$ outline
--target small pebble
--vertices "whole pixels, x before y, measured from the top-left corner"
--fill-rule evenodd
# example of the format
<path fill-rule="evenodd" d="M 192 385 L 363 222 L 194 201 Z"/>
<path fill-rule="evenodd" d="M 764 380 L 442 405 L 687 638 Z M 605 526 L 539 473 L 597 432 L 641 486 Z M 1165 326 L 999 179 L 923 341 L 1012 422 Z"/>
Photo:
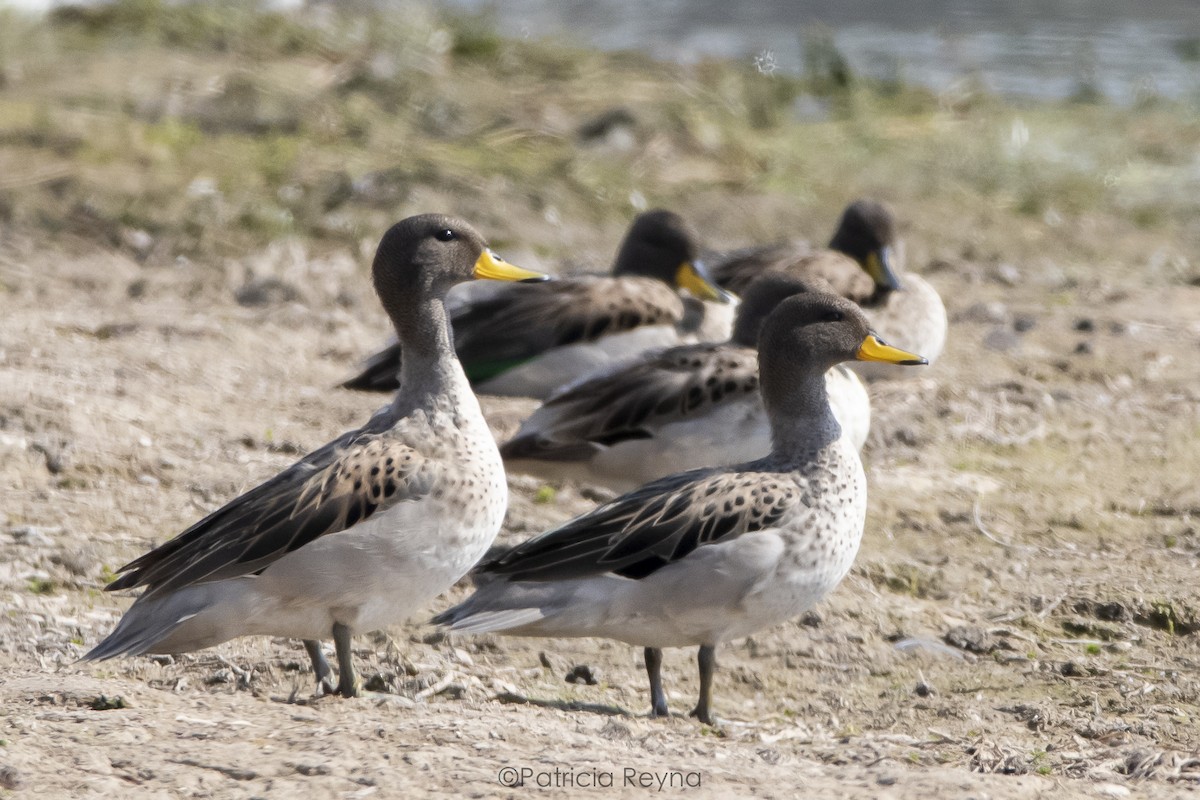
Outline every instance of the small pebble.
<path fill-rule="evenodd" d="M 1014 332 L 1004 328 L 995 328 L 987 333 L 983 339 L 983 345 L 988 349 L 1001 352 L 1005 352 L 1016 348 L 1020 343 L 1020 337 Z"/>
<path fill-rule="evenodd" d="M 1005 263 L 996 266 L 991 275 L 995 280 L 1008 286 L 1016 286 L 1022 282 L 1021 271 L 1011 264 Z"/>
<path fill-rule="evenodd" d="M 0 788 L 8 790 L 16 790 L 22 785 L 22 779 L 20 773 L 16 768 L 9 766 L 0 767 Z"/>
<path fill-rule="evenodd" d="M 1091 332 L 1095 330 L 1095 323 L 1093 319 L 1089 318 L 1080 318 L 1074 323 L 1073 330 L 1080 332 Z"/>
<path fill-rule="evenodd" d="M 582 683 L 590 686 L 597 685 L 599 681 L 593 668 L 588 665 L 575 665 L 564 678 L 567 683 L 576 684 Z"/>
<path fill-rule="evenodd" d="M 1019 314 L 1014 317 L 1013 324 L 1014 330 L 1019 333 L 1024 333 L 1035 328 L 1037 323 L 1035 316 L 1028 314 Z"/>

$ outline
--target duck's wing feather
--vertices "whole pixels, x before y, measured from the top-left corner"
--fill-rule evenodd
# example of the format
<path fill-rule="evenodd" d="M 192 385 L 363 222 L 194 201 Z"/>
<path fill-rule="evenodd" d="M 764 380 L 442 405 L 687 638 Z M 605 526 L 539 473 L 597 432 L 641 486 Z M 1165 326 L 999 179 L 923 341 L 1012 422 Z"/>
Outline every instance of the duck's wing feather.
<path fill-rule="evenodd" d="M 675 324 L 683 315 L 681 298 L 663 282 L 639 277 L 583 276 L 521 287 L 514 291 L 497 292 L 491 297 L 462 306 L 452 314 L 456 351 L 469 378 L 474 381 L 485 380 L 556 347 L 595 340 L 603 336 L 653 324 Z"/>
<path fill-rule="evenodd" d="M 350 432 L 305 457 L 282 472 L 200 520 L 179 535 L 119 569 L 121 576 L 105 588 L 113 590 L 146 586 L 148 596 L 169 592 L 189 585 L 254 574 L 282 556 L 322 536 L 343 532 L 378 512 L 403 501 L 418 499 L 430 491 L 440 465 L 386 431 L 392 427 L 386 414 L 378 414 L 364 428 Z"/>
<path fill-rule="evenodd" d="M 700 416 L 720 403 L 758 391 L 757 359 L 754 351 L 728 344 L 698 344 L 675 347 L 651 353 L 630 364 L 589 377 L 554 393 L 522 427 L 515 437 L 501 447 L 501 455 L 508 459 L 587 460 L 599 450 L 627 440 L 653 438 L 662 426 Z"/>
<path fill-rule="evenodd" d="M 640 579 L 704 546 L 776 526 L 788 515 L 796 513 L 803 500 L 798 483 L 775 473 L 754 471 L 752 464 L 729 470 L 696 470 L 660 479 L 518 546 L 480 568 L 484 572 L 502 574 L 513 580 L 562 580 L 609 573 Z"/>

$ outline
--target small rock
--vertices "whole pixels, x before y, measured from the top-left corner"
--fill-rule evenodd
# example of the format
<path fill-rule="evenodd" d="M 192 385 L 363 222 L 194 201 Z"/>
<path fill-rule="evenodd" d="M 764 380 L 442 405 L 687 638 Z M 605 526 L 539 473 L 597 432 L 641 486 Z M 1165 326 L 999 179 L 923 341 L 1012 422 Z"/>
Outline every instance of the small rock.
<path fill-rule="evenodd" d="M 821 626 L 823 622 L 821 615 L 817 612 L 811 610 L 804 613 L 799 620 L 800 624 L 807 627 L 816 628 Z"/>
<path fill-rule="evenodd" d="M 1090 318 L 1078 318 L 1073 326 L 1073 330 L 1080 332 L 1091 332 L 1095 330 L 1095 321 Z"/>
<path fill-rule="evenodd" d="M 553 665 L 548 654 L 543 651 L 539 653 L 539 661 L 542 666 L 547 669 L 553 669 Z"/>
<path fill-rule="evenodd" d="M 997 281 L 1008 286 L 1015 286 L 1021 283 L 1022 277 L 1020 270 L 1013 265 L 1008 263 L 1003 263 L 996 266 L 992 272 L 992 278 Z"/>
<path fill-rule="evenodd" d="M 395 675 L 391 673 L 376 673 L 371 675 L 364 685 L 364 689 L 369 692 L 382 693 L 394 693 L 396 689 L 395 684 Z"/>
<path fill-rule="evenodd" d="M 89 705 L 91 709 L 98 711 L 116 710 L 129 708 L 127 703 L 122 696 L 117 696 L 109 697 L 105 695 L 99 695 L 91 701 Z"/>
<path fill-rule="evenodd" d="M 1077 355 L 1090 355 L 1094 352 L 1094 348 L 1090 340 L 1079 341 L 1072 352 Z"/>
<path fill-rule="evenodd" d="M 946 633 L 943 638 L 946 643 L 965 651 L 982 654 L 990 652 L 995 649 L 995 643 L 991 635 L 981 628 L 974 626 L 957 626 Z"/>
<path fill-rule="evenodd" d="M 599 681 L 593 668 L 588 665 L 575 665 L 567 674 L 563 680 L 571 684 L 577 684 L 582 683 L 591 686 L 597 685 Z"/>
<path fill-rule="evenodd" d="M 320 764 L 297 764 L 295 768 L 297 773 L 306 776 L 322 776 L 331 774 L 331 770 L 328 766 Z"/>
<path fill-rule="evenodd" d="M 920 697 L 928 697 L 937 693 L 934 687 L 925 681 L 921 679 L 914 688 L 914 693 Z"/>
<path fill-rule="evenodd" d="M 8 790 L 16 790 L 22 785 L 22 778 L 19 772 L 16 768 L 9 766 L 0 767 L 0 788 Z"/>
<path fill-rule="evenodd" d="M 1013 320 L 1013 329 L 1019 333 L 1024 333 L 1036 327 L 1036 318 L 1030 314 L 1017 314 Z"/>
<path fill-rule="evenodd" d="M 238 304 L 248 307 L 259 307 L 297 301 L 301 299 L 301 294 L 295 287 L 277 278 L 272 277 L 258 280 L 252 280 L 235 292 L 235 299 Z"/>
<path fill-rule="evenodd" d="M 1063 663 L 1060 667 L 1060 674 L 1066 677 L 1083 677 L 1087 675 L 1087 671 L 1074 661 L 1069 661 Z"/>
<path fill-rule="evenodd" d="M 877 777 L 876 781 L 878 785 L 885 786 L 893 786 L 897 781 L 896 775 L 886 774 Z"/>
<path fill-rule="evenodd" d="M 997 301 L 991 302 L 976 302 L 955 317 L 959 321 L 1000 324 L 1006 321 L 1008 317 L 1008 310 L 1005 304 Z"/>
<path fill-rule="evenodd" d="M 983 339 L 983 345 L 988 349 L 1000 352 L 1006 352 L 1015 348 L 1020 345 L 1020 339 L 1017 333 L 1004 328 L 994 328 L 985 335 Z"/>
<path fill-rule="evenodd" d="M 139 229 L 123 228 L 120 235 L 122 245 L 133 251 L 136 256 L 143 259 L 150 253 L 154 246 L 155 242 L 154 237 L 144 230 Z"/>

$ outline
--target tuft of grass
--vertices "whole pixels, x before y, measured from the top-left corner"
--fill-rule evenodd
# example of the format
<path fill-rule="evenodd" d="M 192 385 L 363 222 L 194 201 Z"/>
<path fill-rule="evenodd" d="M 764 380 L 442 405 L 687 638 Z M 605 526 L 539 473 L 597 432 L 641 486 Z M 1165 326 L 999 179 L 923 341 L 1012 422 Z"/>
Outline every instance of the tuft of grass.
<path fill-rule="evenodd" d="M 49 595 L 54 593 L 57 587 L 54 581 L 50 579 L 37 577 L 30 579 L 28 583 L 28 588 L 30 592 L 36 595 Z"/>

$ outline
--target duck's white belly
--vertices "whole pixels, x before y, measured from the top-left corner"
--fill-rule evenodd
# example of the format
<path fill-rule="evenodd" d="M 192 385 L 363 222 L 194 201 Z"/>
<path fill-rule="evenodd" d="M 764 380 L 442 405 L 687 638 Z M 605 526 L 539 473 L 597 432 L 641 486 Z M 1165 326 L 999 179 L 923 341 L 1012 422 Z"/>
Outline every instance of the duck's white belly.
<path fill-rule="evenodd" d="M 506 489 L 500 488 L 499 502 L 490 504 L 499 512 L 483 513 L 471 527 L 444 521 L 457 518 L 446 506 L 454 499 L 399 503 L 347 531 L 324 536 L 273 563 L 254 582 L 254 592 L 260 597 L 262 613 L 255 615 L 262 633 L 310 639 L 327 638 L 334 623 L 341 623 L 357 633 L 383 628 L 403 621 L 461 578 L 487 551 L 500 527 L 506 502 Z"/>

